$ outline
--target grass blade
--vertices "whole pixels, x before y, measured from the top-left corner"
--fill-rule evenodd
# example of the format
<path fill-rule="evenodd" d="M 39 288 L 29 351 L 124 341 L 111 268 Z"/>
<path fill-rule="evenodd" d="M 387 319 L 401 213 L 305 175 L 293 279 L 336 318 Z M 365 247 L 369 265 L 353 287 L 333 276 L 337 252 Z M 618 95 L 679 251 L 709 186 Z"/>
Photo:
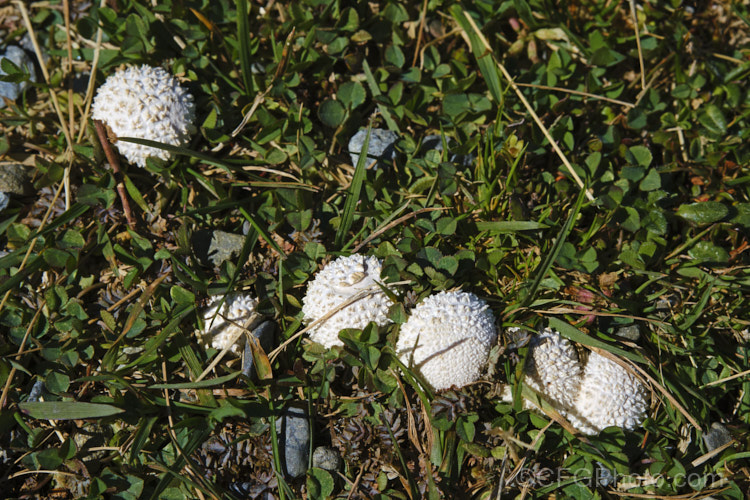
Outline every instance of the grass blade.
<path fill-rule="evenodd" d="M 341 248 L 343 244 L 345 235 L 351 227 L 353 221 L 355 208 L 360 196 L 362 186 L 365 176 L 365 168 L 368 161 L 367 155 L 370 138 L 371 127 L 368 127 L 363 145 L 361 149 L 353 177 L 349 188 L 344 206 L 340 224 L 335 239 L 335 244 L 337 248 Z"/>
<path fill-rule="evenodd" d="M 493 59 L 492 52 L 483 50 L 481 40 L 476 33 L 462 11 L 460 5 L 454 5 L 451 9 L 451 14 L 467 35 L 470 41 L 470 45 L 489 90 L 498 105 L 502 108 L 503 98 L 503 93 L 498 72 L 498 68 Z"/>
<path fill-rule="evenodd" d="M 586 190 L 581 190 L 568 218 L 558 234 L 555 243 L 543 262 L 536 271 L 536 275 L 531 283 L 525 282 L 519 290 L 519 295 L 523 306 L 527 306 L 532 302 L 537 291 L 542 281 L 546 276 L 575 224 L 575 221 L 583 204 L 583 200 Z"/>
<path fill-rule="evenodd" d="M 202 380 L 198 382 L 191 382 L 168 384 L 156 384 L 148 386 L 149 389 L 167 389 L 171 390 L 182 389 L 196 389 L 210 387 L 223 384 L 236 378 L 240 375 L 241 372 L 237 371 L 224 376 L 218 377 L 211 379 Z"/>
<path fill-rule="evenodd" d="M 488 231 L 496 233 L 512 233 L 521 231 L 545 229 L 550 226 L 534 221 L 480 221 L 475 224 L 478 231 Z"/>
<path fill-rule="evenodd" d="M 647 361 L 638 353 L 634 352 L 617 347 L 603 341 L 595 337 L 587 335 L 571 325 L 564 321 L 552 316 L 549 320 L 549 327 L 559 332 L 564 337 L 570 340 L 589 347 L 596 347 L 639 363 L 644 363 Z"/>
<path fill-rule="evenodd" d="M 362 63 L 363 68 L 369 88 L 373 95 L 374 98 L 382 94 L 368 64 L 366 58 Z M 388 108 L 384 104 L 378 103 L 378 108 L 386 122 L 389 129 L 399 134 L 400 134 L 400 130 L 397 124 L 393 118 Z"/>
<path fill-rule="evenodd" d="M 246 0 L 236 0 L 237 12 L 237 37 L 239 42 L 240 52 L 240 65 L 244 86 L 245 94 L 249 96 L 252 90 L 251 69 L 250 38 L 248 22 L 248 9 Z"/>
<path fill-rule="evenodd" d="M 64 420 L 94 418 L 100 418 L 115 415 L 123 412 L 126 410 L 107 404 L 91 403 L 71 401 L 47 401 L 43 402 L 29 402 L 19 403 L 19 407 L 22 412 L 36 419 L 59 420 Z"/>

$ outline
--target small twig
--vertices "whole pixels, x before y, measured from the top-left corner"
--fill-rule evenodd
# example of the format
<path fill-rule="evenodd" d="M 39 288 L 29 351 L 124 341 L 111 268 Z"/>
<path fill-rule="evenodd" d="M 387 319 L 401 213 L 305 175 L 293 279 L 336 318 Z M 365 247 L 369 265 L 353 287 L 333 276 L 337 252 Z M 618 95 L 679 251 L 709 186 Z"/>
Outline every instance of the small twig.
<path fill-rule="evenodd" d="M 635 0 L 629 0 L 631 15 L 633 19 L 637 49 L 639 58 L 640 70 L 640 74 L 642 87 L 642 91 L 645 91 L 646 87 L 645 67 L 644 62 L 641 44 L 639 31 L 638 24 L 638 20 L 636 11 Z"/>
<path fill-rule="evenodd" d="M 428 4 L 428 0 L 424 0 L 423 3 L 419 23 L 417 41 L 413 59 L 412 66 L 416 66 L 416 62 L 420 54 L 420 47 L 422 43 L 423 37 L 423 33 L 425 24 L 426 14 Z"/>
<path fill-rule="evenodd" d="M 122 203 L 123 209 L 128 225 L 131 229 L 135 229 L 135 221 L 132 215 L 123 180 L 121 171 L 119 165 L 119 161 L 111 146 L 103 123 L 99 120 L 94 120 L 96 131 L 103 148 L 108 161 L 114 173 L 117 184 L 116 188 Z"/>
<path fill-rule="evenodd" d="M 634 104 L 620 100 L 610 98 L 586 92 L 559 87 L 524 83 L 516 82 L 515 84 L 522 87 L 536 88 L 545 90 L 549 90 L 567 93 L 587 97 L 598 100 L 600 100 L 623 106 L 629 108 L 635 108 Z"/>
<path fill-rule="evenodd" d="M 368 243 L 393 227 L 398 225 L 411 218 L 426 212 L 445 210 L 447 210 L 451 207 L 433 207 L 427 208 L 420 209 L 405 215 L 391 222 L 371 233 L 368 237 L 355 247 L 352 253 L 356 253 Z"/>
<path fill-rule="evenodd" d="M 16 357 L 24 353 L 24 348 L 29 337 L 46 303 L 46 300 L 37 310 L 26 331 L 17 352 Z M 5 407 L 7 400 L 9 390 L 12 384 L 13 379 L 17 370 L 16 366 L 12 367 L 0 397 L 0 409 Z"/>
<path fill-rule="evenodd" d="M 67 143 L 66 155 L 70 161 L 64 172 L 63 183 L 65 189 L 66 211 L 69 207 L 70 201 L 70 179 L 69 175 L 73 156 L 73 144 L 71 133 L 64 116 L 56 92 L 51 88 L 50 83 L 51 79 L 38 42 L 34 28 L 30 20 L 26 6 L 21 1 L 16 0 L 16 5 L 22 16 L 30 39 L 34 48 L 35 53 L 45 81 L 48 87 L 49 94 L 52 101 L 53 107 L 58 117 L 59 122 Z"/>
<path fill-rule="evenodd" d="M 96 81 L 96 74 L 98 66 L 102 44 L 103 31 L 101 26 L 97 27 L 96 39 L 94 49 L 94 54 L 90 72 L 84 101 L 85 103 L 84 112 L 81 121 L 77 142 L 81 142 L 86 129 L 86 125 L 93 99 L 94 88 Z M 99 8 L 102 8 L 106 6 L 106 0 L 101 0 Z"/>
<path fill-rule="evenodd" d="M 40 236 L 38 235 L 45 226 L 59 197 L 63 187 L 63 183 L 60 184 L 51 201 L 43 217 L 36 236 L 30 243 L 25 255 L 16 272 L 20 272 L 24 269 L 35 246 Z M 15 290 L 11 288 L 5 294 L 0 302 L 0 311 L 2 310 L 10 295 Z"/>
<path fill-rule="evenodd" d="M 746 370 L 739 373 L 720 379 L 704 384 L 698 388 L 701 389 L 711 386 L 723 384 L 725 382 L 749 375 L 750 375 L 750 370 Z"/>

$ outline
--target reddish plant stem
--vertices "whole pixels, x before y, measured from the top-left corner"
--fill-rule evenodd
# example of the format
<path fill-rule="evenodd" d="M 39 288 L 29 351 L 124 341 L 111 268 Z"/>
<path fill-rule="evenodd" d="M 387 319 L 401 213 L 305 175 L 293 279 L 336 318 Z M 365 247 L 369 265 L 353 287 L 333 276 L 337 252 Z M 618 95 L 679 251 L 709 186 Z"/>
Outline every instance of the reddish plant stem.
<path fill-rule="evenodd" d="M 115 179 L 117 183 L 116 187 L 123 207 L 123 211 L 129 227 L 134 230 L 136 223 L 131 211 L 124 184 L 118 158 L 113 150 L 103 123 L 99 120 L 94 120 L 94 122 L 98 137 L 103 148 L 107 159 L 114 173 Z"/>

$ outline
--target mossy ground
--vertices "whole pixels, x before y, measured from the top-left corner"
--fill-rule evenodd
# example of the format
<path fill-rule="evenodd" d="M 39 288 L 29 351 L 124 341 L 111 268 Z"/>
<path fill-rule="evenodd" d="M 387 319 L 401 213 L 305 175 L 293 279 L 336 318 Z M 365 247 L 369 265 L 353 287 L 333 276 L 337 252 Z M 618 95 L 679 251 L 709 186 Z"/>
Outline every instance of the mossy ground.
<path fill-rule="evenodd" d="M 28 165 L 33 194 L 14 197 L 0 220 L 0 362 L 2 494 L 11 498 L 627 498 L 747 498 L 750 476 L 748 465 L 750 301 L 750 97 L 750 5 L 729 0 L 628 3 L 568 0 L 378 2 L 202 0 L 54 1 L 0 6 L 3 43 L 18 43 L 27 32 L 37 39 L 47 74 L 0 113 L 0 162 Z M 518 387 L 528 346 L 525 334 L 506 334 L 511 325 L 536 330 L 550 323 L 581 346 L 604 349 L 636 362 L 648 379 L 654 403 L 642 428 L 628 433 L 612 428 L 589 438 L 571 433 L 555 419 L 501 401 L 503 386 Z M 198 134 L 169 161 L 150 161 L 144 170 L 122 162 L 123 177 L 114 176 L 88 114 L 93 90 L 125 63 L 161 65 L 177 76 L 195 97 Z M 433 395 L 392 354 L 399 327 L 414 304 L 433 292 L 453 288 L 471 291 L 489 302 L 500 332 L 485 378 L 467 387 Z M 356 252 L 383 258 L 385 278 L 398 283 L 390 327 L 342 332 L 347 346 L 326 352 L 302 336 L 301 298 L 312 275 L 332 257 Z M 204 374 L 217 355 L 194 336 L 209 296 L 241 289 L 259 297 L 259 313 L 276 324 L 278 351 L 257 354 L 254 378 L 239 376 L 240 360 L 223 361 Z M 299 479 L 276 474 L 283 458 L 274 422 L 292 403 L 308 410 L 314 442 L 338 449 L 345 463 L 337 474 L 313 467 Z M 374 168 L 351 164 L 347 141 L 367 125 L 397 132 L 396 157 Z M 193 234 L 218 229 L 245 238 L 235 257 L 214 268 L 195 258 Z M 442 134 L 449 153 L 419 147 L 428 134 Z M 121 179 L 136 223 L 129 228 L 116 186 Z M 6 64 L 7 80 L 24 80 L 27 74 Z"/>

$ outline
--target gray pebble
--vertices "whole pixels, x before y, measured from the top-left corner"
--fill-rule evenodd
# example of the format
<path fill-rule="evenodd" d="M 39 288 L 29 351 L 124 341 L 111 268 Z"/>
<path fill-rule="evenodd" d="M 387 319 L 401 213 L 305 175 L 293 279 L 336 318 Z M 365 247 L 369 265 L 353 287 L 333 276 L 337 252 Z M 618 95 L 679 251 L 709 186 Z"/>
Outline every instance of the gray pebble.
<path fill-rule="evenodd" d="M 251 331 L 252 336 L 258 339 L 260 345 L 265 353 L 269 354 L 274 345 L 274 332 L 275 328 L 273 323 L 269 321 L 265 321 L 256 327 Z M 253 363 L 252 348 L 250 342 L 245 342 L 242 367 L 242 373 L 246 376 L 251 377 L 253 373 Z"/>
<path fill-rule="evenodd" d="M 4 192 L 0 192 L 0 212 L 6 209 L 7 207 L 10 199 L 8 195 Z"/>
<path fill-rule="evenodd" d="M 656 310 L 670 310 L 674 308 L 679 305 L 679 299 L 674 295 L 666 295 L 668 296 L 663 296 L 659 298 L 656 302 Z"/>
<path fill-rule="evenodd" d="M 284 412 L 283 416 L 277 420 L 277 432 L 278 436 L 281 441 L 281 446 L 286 475 L 292 478 L 296 478 L 304 475 L 307 470 L 310 441 L 310 428 L 306 412 L 303 408 L 289 407 Z"/>
<path fill-rule="evenodd" d="M 711 426 L 710 432 L 702 435 L 708 451 L 712 451 L 720 447 L 732 440 L 732 437 L 728 429 L 723 425 L 715 421 Z"/>
<path fill-rule="evenodd" d="M 639 339 L 640 335 L 640 331 L 638 325 L 633 324 L 628 326 L 620 327 L 615 333 L 615 335 L 621 338 L 635 342 Z"/>
<path fill-rule="evenodd" d="M 312 460 L 312 466 L 332 472 L 340 470 L 342 464 L 342 460 L 338 452 L 333 448 L 325 446 L 319 446 L 314 450 Z"/>
<path fill-rule="evenodd" d="M 422 141 L 422 150 L 426 151 L 433 150 L 441 152 L 443 151 L 443 140 L 441 135 L 435 134 L 431 134 L 424 137 Z M 466 167 L 471 166 L 475 159 L 475 155 L 462 155 L 451 153 L 448 159 L 452 162 Z M 446 136 L 446 141 L 450 149 L 453 149 L 454 140 Z"/>
<path fill-rule="evenodd" d="M 395 146 L 398 136 L 395 132 L 388 130 L 376 128 L 372 128 L 370 134 L 367 156 L 369 160 L 367 165 L 376 159 L 386 162 L 395 159 L 396 155 Z M 348 149 L 349 149 L 352 165 L 356 167 L 359 159 L 359 153 L 362 151 L 367 133 L 367 129 L 362 129 L 352 136 L 349 142 Z M 379 160 L 378 164 L 382 163 Z"/>
<path fill-rule="evenodd" d="M 596 462 L 596 468 L 595 472 L 596 476 L 596 482 L 598 486 L 607 487 L 611 486 L 615 486 L 616 482 L 616 475 L 614 475 L 612 471 L 603 464 L 599 462 Z"/>
<path fill-rule="evenodd" d="M 237 257 L 240 253 L 245 240 L 244 236 L 217 230 L 213 231 L 209 230 L 199 230 L 194 233 L 192 237 L 193 251 L 202 265 L 219 267 L 223 262 Z"/>
<path fill-rule="evenodd" d="M 7 46 L 3 54 L 0 54 L 0 61 L 7 59 L 19 67 L 26 66 L 31 76 L 30 79 L 31 82 L 36 82 L 35 70 L 33 63 L 24 50 L 18 46 Z M 15 101 L 23 91 L 31 85 L 28 81 L 20 82 L 6 82 L 0 81 L 0 108 L 5 107 L 5 103 L 2 98 L 6 98 Z M 0 77 L 8 74 L 0 68 Z"/>
<path fill-rule="evenodd" d="M 33 385 L 26 402 L 38 402 L 42 395 L 44 387 L 44 380 L 38 379 Z"/>
<path fill-rule="evenodd" d="M 27 166 L 20 164 L 6 164 L 0 166 L 0 191 L 7 194 L 26 195 L 30 194 L 32 190 Z"/>

